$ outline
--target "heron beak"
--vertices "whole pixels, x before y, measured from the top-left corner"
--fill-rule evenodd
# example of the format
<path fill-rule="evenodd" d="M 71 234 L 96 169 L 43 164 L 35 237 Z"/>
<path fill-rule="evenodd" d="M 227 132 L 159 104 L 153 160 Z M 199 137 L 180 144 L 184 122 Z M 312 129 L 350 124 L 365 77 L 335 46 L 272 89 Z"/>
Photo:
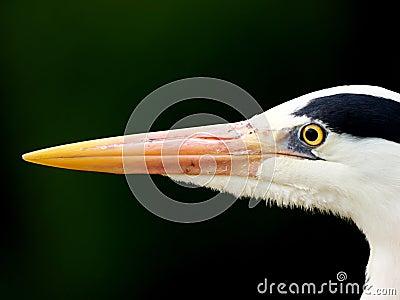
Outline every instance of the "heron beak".
<path fill-rule="evenodd" d="M 125 174 L 179 174 L 196 175 L 203 174 L 249 176 L 255 176 L 259 167 L 263 160 L 285 151 L 277 149 L 274 140 L 282 138 L 282 132 L 275 132 L 267 130 L 258 130 L 248 121 L 235 123 L 207 126 L 121 136 L 74 143 L 31 152 L 22 156 L 25 161 L 48 166 L 78 170 Z"/>

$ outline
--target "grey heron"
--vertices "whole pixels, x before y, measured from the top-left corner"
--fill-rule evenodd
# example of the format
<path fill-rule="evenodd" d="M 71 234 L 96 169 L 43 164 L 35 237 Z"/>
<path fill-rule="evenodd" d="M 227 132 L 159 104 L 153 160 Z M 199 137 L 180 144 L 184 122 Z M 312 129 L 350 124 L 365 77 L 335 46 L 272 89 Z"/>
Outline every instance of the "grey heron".
<path fill-rule="evenodd" d="M 326 89 L 308 94 L 284 103 L 246 121 L 228 124 L 206 126 L 99 139 L 54 147 L 36 151 L 23 155 L 24 160 L 38 164 L 71 169 L 116 173 L 133 173 L 166 174 L 175 180 L 187 182 L 230 193 L 240 197 L 253 197 L 271 201 L 279 205 L 312 208 L 331 212 L 344 218 L 352 220 L 365 235 L 370 245 L 370 255 L 366 273 L 366 282 L 375 288 L 397 289 L 397 296 L 386 296 L 391 299 L 400 299 L 400 94 L 379 87 L 362 85 L 350 85 Z M 385 298 L 364 293 L 361 299 Z"/>

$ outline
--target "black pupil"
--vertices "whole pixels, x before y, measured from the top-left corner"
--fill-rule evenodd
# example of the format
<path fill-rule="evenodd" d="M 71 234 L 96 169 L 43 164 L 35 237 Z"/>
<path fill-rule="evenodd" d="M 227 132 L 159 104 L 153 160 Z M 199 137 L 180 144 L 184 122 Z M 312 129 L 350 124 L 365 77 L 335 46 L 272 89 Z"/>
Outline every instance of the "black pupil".
<path fill-rule="evenodd" d="M 306 139 L 309 141 L 313 142 L 317 140 L 318 138 L 318 134 L 317 130 L 310 128 L 306 130 L 305 135 Z"/>

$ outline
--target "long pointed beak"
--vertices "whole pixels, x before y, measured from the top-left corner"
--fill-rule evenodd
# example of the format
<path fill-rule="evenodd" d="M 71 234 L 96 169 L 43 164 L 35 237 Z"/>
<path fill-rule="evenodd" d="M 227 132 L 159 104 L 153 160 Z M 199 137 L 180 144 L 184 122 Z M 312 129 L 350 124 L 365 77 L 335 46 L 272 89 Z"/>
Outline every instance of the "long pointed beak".
<path fill-rule="evenodd" d="M 183 174 L 194 175 L 205 174 L 222 175 L 255 176 L 262 161 L 277 154 L 280 150 L 276 148 L 274 141 L 278 137 L 276 133 L 266 130 L 260 132 L 248 121 L 235 123 L 156 132 L 130 135 L 93 140 L 64 145 L 31 152 L 23 155 L 23 159 L 33 163 L 55 167 L 78 170 L 125 174 Z"/>

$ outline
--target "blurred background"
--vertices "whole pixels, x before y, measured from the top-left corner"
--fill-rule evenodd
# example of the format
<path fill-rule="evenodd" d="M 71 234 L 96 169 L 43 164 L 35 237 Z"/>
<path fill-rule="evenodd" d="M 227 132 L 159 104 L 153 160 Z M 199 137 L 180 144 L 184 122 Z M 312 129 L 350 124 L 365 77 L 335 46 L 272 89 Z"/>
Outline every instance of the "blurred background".
<path fill-rule="evenodd" d="M 126 123 L 133 109 L 147 94 L 166 83 L 187 77 L 206 76 L 227 80 L 245 89 L 266 109 L 306 93 L 342 84 L 365 84 L 376 85 L 400 92 L 398 26 L 393 8 L 383 4 L 376 6 L 363 1 L 156 1 L 152 2 L 113 0 L 50 1 L 4 0 L 0 4 L 0 25 L 3 38 L 0 49 L 0 84 L 2 135 L 2 197 L 0 211 L 1 244 L 0 251 L 0 299 L 151 299 L 156 297 L 193 298 L 266 298 L 257 293 L 257 285 L 266 278 L 271 282 L 334 282 L 339 271 L 347 272 L 347 282 L 363 283 L 369 249 L 364 237 L 353 224 L 329 215 L 259 205 L 251 210 L 246 199 L 238 201 L 226 212 L 212 220 L 195 224 L 178 224 L 161 219 L 147 211 L 133 196 L 123 176 L 55 169 L 24 163 L 20 154 L 41 148 L 77 141 L 123 134 Z M 230 121 L 241 121 L 240 114 L 212 101 L 197 100 L 169 108 L 153 125 L 156 130 L 167 129 L 186 115 L 194 113 L 214 113 Z M 154 176 L 154 180 L 167 195 L 183 201 L 201 201 L 214 193 L 203 189 L 186 189 L 163 177 Z M 358 299 L 355 295 L 331 295 L 326 293 L 318 297 Z M 303 298 L 298 295 L 279 295 L 275 293 L 267 298 Z"/>

